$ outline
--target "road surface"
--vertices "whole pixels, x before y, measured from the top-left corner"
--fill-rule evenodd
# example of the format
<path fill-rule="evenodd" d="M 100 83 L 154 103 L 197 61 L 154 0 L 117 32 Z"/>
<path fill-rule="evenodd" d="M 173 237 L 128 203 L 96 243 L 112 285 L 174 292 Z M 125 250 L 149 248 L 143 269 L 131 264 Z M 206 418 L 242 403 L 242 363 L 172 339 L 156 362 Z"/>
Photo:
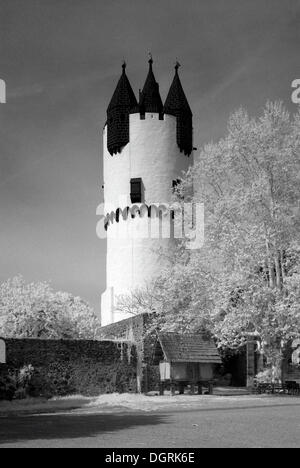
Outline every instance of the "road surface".
<path fill-rule="evenodd" d="M 188 448 L 215 447 L 300 447 L 300 397 L 241 398 L 234 399 L 210 399 L 206 405 L 167 406 L 163 408 L 145 411 L 141 410 L 111 409 L 104 412 L 99 408 L 86 408 L 51 414 L 33 414 L 5 417 L 0 417 L 0 448 L 9 447 L 59 447 L 152 448 L 162 447 L 169 448 L 183 447 Z"/>

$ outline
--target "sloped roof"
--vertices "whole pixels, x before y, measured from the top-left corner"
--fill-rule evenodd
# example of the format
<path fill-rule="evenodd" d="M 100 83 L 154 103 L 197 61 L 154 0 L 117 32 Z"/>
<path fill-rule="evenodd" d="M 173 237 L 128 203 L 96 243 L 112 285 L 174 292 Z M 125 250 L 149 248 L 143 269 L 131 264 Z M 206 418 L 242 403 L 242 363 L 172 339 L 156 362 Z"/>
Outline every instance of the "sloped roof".
<path fill-rule="evenodd" d="M 192 114 L 192 112 L 185 94 L 179 77 L 178 70 L 179 64 L 176 64 L 175 71 L 175 75 L 167 96 L 164 107 L 164 112 L 173 115 L 178 116 L 179 113 L 187 113 Z"/>
<path fill-rule="evenodd" d="M 137 101 L 125 71 L 126 66 L 125 62 L 122 67 L 123 69 L 122 74 L 118 82 L 108 107 L 108 112 L 117 107 L 125 109 L 130 110 L 137 107 Z"/>
<path fill-rule="evenodd" d="M 107 110 L 107 149 L 111 155 L 121 152 L 122 147 L 126 146 L 129 141 L 130 136 L 129 127 L 129 114 L 137 111 L 137 101 L 125 71 L 126 67 L 125 61 L 122 66 L 123 70 Z"/>
<path fill-rule="evenodd" d="M 162 113 L 163 109 L 163 105 L 159 91 L 159 86 L 155 78 L 152 67 L 153 61 L 150 57 L 149 64 L 149 71 L 142 91 L 140 95 L 140 111 L 144 113 L 149 112 Z"/>
<path fill-rule="evenodd" d="M 170 362 L 188 362 L 211 363 L 221 363 L 221 360 L 215 344 L 212 340 L 201 334 L 179 334 L 170 332 L 168 333 L 159 333 L 158 337 L 165 356 L 166 360 Z"/>
<path fill-rule="evenodd" d="M 179 64 L 177 61 L 175 68 L 175 75 L 167 96 L 164 106 L 164 113 L 176 116 L 177 120 L 177 143 L 181 151 L 183 151 L 186 155 L 190 155 L 193 149 L 193 133 L 192 112 L 182 86 L 178 72 Z"/>

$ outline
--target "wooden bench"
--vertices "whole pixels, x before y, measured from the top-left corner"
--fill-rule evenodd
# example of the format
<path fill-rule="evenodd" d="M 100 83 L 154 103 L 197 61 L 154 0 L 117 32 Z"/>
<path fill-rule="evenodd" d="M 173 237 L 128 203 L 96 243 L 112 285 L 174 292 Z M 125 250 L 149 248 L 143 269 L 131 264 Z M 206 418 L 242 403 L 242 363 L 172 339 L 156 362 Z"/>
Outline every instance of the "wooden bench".
<path fill-rule="evenodd" d="M 283 393 L 291 395 L 296 395 L 300 394 L 300 384 L 295 381 L 287 381 L 283 384 L 277 383 L 255 383 L 255 384 L 253 388 L 253 393 L 260 394 L 274 394 Z"/>
<path fill-rule="evenodd" d="M 175 381 L 168 380 L 164 381 L 160 381 L 160 395 L 163 395 L 166 386 L 170 386 L 171 394 L 171 395 L 175 395 L 176 388 L 177 386 L 179 390 L 179 394 L 184 394 L 184 388 L 189 385 L 190 385 L 191 389 L 191 394 L 195 394 L 195 388 L 197 388 L 197 393 L 200 395 L 204 394 L 203 393 L 203 387 L 207 387 L 208 389 L 208 394 L 213 394 L 213 389 L 214 381 L 212 380 L 190 381 Z"/>
<path fill-rule="evenodd" d="M 296 395 L 300 394 L 300 387 L 299 383 L 296 382 L 298 381 L 285 381 L 284 386 L 283 385 L 285 393 L 289 394 Z"/>

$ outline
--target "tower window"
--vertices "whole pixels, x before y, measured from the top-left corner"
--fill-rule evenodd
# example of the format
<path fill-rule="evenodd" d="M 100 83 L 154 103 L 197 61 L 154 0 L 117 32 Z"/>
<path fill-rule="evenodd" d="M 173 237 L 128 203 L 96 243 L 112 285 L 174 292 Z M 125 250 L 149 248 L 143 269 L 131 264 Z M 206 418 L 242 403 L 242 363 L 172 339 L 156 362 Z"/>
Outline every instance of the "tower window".
<path fill-rule="evenodd" d="M 175 191 L 175 190 L 181 183 L 181 179 L 176 179 L 172 181 L 172 187 L 174 191 Z"/>
<path fill-rule="evenodd" d="M 134 178 L 130 180 L 131 192 L 130 190 L 131 203 L 142 203 L 142 179 L 140 178 Z"/>

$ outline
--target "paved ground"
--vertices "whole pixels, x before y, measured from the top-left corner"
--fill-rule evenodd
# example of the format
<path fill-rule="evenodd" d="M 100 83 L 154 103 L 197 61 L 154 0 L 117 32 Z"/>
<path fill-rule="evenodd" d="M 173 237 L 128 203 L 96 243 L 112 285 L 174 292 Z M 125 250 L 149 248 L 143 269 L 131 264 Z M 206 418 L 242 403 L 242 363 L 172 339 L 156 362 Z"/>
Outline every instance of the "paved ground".
<path fill-rule="evenodd" d="M 168 448 L 181 447 L 300 447 L 300 397 L 278 397 L 242 396 L 233 398 L 210 397 L 190 400 L 186 398 L 180 403 L 176 402 L 169 404 L 149 407 L 145 410 L 119 407 L 103 408 L 95 406 L 49 414 L 26 414 L 0 418 L 0 448 L 7 447 L 104 447 L 108 448 L 147 447 L 164 447 Z"/>

